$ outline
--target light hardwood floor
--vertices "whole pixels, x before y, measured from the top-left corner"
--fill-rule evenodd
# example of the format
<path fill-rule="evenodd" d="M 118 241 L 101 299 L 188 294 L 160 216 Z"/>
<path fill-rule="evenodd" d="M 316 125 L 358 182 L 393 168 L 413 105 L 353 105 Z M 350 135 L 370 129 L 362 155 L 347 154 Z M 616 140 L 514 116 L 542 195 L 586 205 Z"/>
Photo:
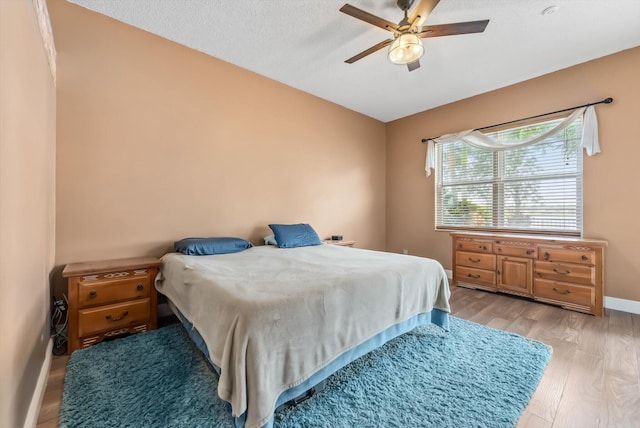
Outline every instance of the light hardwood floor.
<path fill-rule="evenodd" d="M 518 422 L 517 428 L 564 427 L 589 428 L 594 427 L 627 428 L 640 427 L 640 316 L 607 309 L 604 317 L 598 318 L 527 300 L 457 287 L 452 287 L 451 310 L 454 316 L 515 333 L 543 342 L 553 347 L 552 357 L 538 388 Z M 68 357 L 54 357 L 37 428 L 57 427 L 63 382 Z"/>

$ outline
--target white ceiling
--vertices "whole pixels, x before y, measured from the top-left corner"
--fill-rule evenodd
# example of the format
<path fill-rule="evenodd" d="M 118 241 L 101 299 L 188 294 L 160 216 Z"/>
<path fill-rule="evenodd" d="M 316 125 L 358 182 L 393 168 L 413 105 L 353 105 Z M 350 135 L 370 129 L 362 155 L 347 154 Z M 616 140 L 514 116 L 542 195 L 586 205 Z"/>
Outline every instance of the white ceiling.
<path fill-rule="evenodd" d="M 386 122 L 640 45 L 640 0 L 442 0 L 422 25 L 430 25 L 491 19 L 484 33 L 423 39 L 426 52 L 421 61 L 421 68 L 412 72 L 388 62 L 385 48 L 350 65 L 343 61 L 388 38 L 392 34 L 338 11 L 346 0 L 68 0 L 75 3 L 322 98 L 377 119 Z M 403 15 L 393 0 L 348 0 L 350 4 L 392 22 L 399 22 Z M 543 16 L 542 11 L 553 4 L 559 7 L 555 13 Z"/>

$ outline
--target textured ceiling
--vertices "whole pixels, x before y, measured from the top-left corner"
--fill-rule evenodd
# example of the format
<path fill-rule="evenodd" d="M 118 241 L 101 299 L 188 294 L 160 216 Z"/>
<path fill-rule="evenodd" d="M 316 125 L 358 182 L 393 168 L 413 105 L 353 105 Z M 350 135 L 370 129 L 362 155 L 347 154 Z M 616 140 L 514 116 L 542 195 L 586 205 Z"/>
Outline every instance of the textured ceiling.
<path fill-rule="evenodd" d="M 424 39 L 425 52 L 418 70 L 408 72 L 406 66 L 391 65 L 386 56 L 385 48 L 353 64 L 345 64 L 344 60 L 389 37 L 389 33 L 338 11 L 346 0 L 69 0 L 72 2 L 322 98 L 386 122 L 640 45 L 640 0 L 442 0 L 423 24 L 430 25 L 491 19 L 484 33 Z M 403 15 L 393 0 L 348 0 L 351 5 L 393 22 L 399 22 Z M 554 14 L 543 15 L 542 11 L 553 4 L 559 7 Z"/>

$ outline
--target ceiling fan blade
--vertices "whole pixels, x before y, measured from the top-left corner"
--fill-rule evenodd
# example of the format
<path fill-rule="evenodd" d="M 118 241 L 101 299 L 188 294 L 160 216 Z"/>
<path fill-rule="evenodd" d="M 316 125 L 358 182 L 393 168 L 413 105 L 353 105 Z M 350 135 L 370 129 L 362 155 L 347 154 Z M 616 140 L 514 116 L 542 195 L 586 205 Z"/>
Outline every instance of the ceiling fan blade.
<path fill-rule="evenodd" d="M 418 32 L 418 36 L 422 38 L 436 37 L 454 35 L 476 33 L 480 33 L 484 31 L 490 20 L 482 20 L 480 21 L 474 21 L 458 23 L 427 26 L 421 27 Z"/>
<path fill-rule="evenodd" d="M 346 60 L 345 59 L 345 63 L 349 63 L 350 64 L 363 58 L 369 55 L 370 54 L 375 52 L 389 45 L 394 41 L 390 39 L 388 39 L 384 41 L 379 43 L 360 53 Z"/>
<path fill-rule="evenodd" d="M 420 0 L 418 4 L 415 7 L 410 18 L 409 22 L 413 25 L 418 26 L 422 24 L 428 16 L 438 4 L 440 0 Z"/>
<path fill-rule="evenodd" d="M 348 4 L 346 4 L 339 9 L 339 10 L 344 13 L 353 17 L 364 21 L 368 23 L 386 30 L 391 31 L 390 29 L 397 30 L 398 26 L 396 24 L 381 18 L 362 10 Z"/>
<path fill-rule="evenodd" d="M 420 64 L 419 60 L 417 60 L 415 61 L 407 64 L 407 65 L 409 72 L 413 71 L 419 68 L 420 68 Z"/>

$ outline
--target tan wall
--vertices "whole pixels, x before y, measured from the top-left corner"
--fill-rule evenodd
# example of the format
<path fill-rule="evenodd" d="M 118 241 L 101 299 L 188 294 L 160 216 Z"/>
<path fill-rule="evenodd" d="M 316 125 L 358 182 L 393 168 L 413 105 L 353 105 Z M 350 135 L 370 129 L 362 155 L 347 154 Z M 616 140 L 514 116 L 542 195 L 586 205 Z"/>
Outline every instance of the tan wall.
<path fill-rule="evenodd" d="M 0 0 L 0 303 L 0 427 L 18 427 L 23 426 L 45 356 L 49 335 L 48 325 L 49 295 L 48 275 L 54 264 L 55 201 L 54 196 L 55 164 L 55 89 L 38 25 L 32 0 Z"/>
<path fill-rule="evenodd" d="M 637 285 L 637 279 L 640 275 L 640 261 L 638 249 L 638 215 L 640 204 L 636 187 L 640 181 L 640 169 L 636 161 L 640 158 L 640 139 L 635 131 L 640 111 L 640 48 L 634 48 L 521 83 L 404 118 L 387 124 L 387 249 L 396 253 L 408 248 L 410 253 L 437 259 L 447 268 L 451 268 L 451 243 L 448 233 L 434 231 L 434 177 L 426 178 L 424 172 L 426 145 L 419 142 L 424 138 L 492 124 L 613 97 L 614 104 L 596 106 L 602 154 L 584 158 L 584 237 L 601 238 L 610 241 L 606 253 L 605 278 L 605 295 L 620 298 L 640 301 L 640 289 Z"/>
<path fill-rule="evenodd" d="M 338 233 L 358 241 L 358 247 L 385 249 L 385 132 L 383 123 L 103 16 L 62 1 L 52 1 L 50 7 L 58 52 L 57 217 L 56 263 L 144 255 L 161 255 L 178 239 L 190 236 L 240 236 L 259 244 L 268 232 L 268 222 L 309 222 L 322 237 Z"/>

